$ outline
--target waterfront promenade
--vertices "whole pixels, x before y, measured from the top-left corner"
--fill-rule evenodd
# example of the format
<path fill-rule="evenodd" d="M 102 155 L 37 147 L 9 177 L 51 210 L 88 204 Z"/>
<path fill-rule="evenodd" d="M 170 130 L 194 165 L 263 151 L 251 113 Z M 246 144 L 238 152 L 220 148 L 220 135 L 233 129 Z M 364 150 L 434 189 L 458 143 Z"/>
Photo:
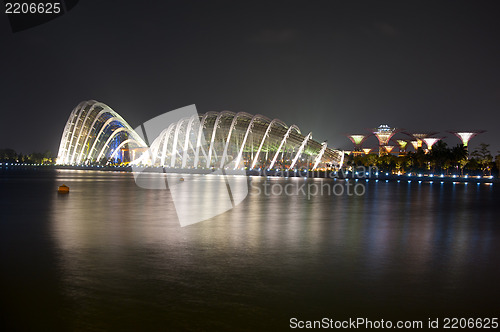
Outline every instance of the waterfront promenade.
<path fill-rule="evenodd" d="M 313 171 L 301 170 L 292 171 L 286 170 L 245 170 L 246 175 L 251 176 L 276 177 L 285 177 L 324 178 L 354 180 L 373 181 L 415 181 L 419 182 L 454 183 L 470 182 L 475 183 L 500 183 L 500 179 L 492 175 L 455 175 L 427 173 L 415 173 L 393 174 L 386 172 L 373 171 L 377 168 L 371 168 L 371 172 L 355 172 L 343 170 L 339 171 L 327 170 L 317 170 Z M 81 165 L 76 166 L 60 165 L 40 165 L 8 163 L 0 163 L 0 172 L 6 173 L 28 171 L 63 170 L 130 172 L 136 171 L 156 173 L 197 174 L 207 175 L 213 173 L 215 170 L 207 169 L 172 169 L 159 167 L 137 168 L 133 168 L 129 166 L 103 166 Z M 225 170 L 223 174 L 230 175 L 243 175 L 241 170 L 235 171 Z"/>

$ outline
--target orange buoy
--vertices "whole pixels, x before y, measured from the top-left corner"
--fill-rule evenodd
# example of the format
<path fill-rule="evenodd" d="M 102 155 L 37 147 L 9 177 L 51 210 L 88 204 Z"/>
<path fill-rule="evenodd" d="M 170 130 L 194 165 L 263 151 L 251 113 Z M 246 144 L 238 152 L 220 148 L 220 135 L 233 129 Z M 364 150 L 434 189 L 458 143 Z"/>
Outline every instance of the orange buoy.
<path fill-rule="evenodd" d="M 60 193 L 69 193 L 69 187 L 63 184 L 64 185 L 59 186 L 58 191 Z"/>

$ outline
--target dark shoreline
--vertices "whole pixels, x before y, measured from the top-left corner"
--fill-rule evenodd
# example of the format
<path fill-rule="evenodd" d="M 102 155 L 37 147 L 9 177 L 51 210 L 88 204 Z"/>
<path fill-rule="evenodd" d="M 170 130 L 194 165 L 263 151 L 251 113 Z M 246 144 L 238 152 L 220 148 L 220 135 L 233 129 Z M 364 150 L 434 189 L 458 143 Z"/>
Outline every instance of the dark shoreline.
<path fill-rule="evenodd" d="M 354 175 L 351 171 L 346 174 L 329 171 L 288 171 L 284 170 L 272 171 L 262 171 L 248 170 L 245 172 L 247 176 L 278 177 L 295 177 L 318 178 L 345 179 L 372 180 L 405 181 L 438 182 L 448 183 L 459 182 L 488 183 L 500 183 L 500 179 L 496 177 L 484 176 L 467 176 L 447 175 L 441 176 L 440 174 L 432 176 L 428 174 L 406 175 L 408 174 L 398 175 L 389 174 L 382 172 L 376 173 L 369 175 Z M 133 172 L 132 167 L 115 166 L 106 166 L 102 167 L 92 166 L 78 166 L 44 165 L 37 166 L 29 165 L 6 165 L 4 164 L 0 166 L 0 174 L 39 171 L 66 170 L 74 170 L 116 172 Z M 179 169 L 157 168 L 141 168 L 140 172 L 155 173 L 184 174 L 209 174 L 215 171 L 208 169 Z M 241 171 L 224 170 L 224 174 L 229 175 L 243 175 Z"/>

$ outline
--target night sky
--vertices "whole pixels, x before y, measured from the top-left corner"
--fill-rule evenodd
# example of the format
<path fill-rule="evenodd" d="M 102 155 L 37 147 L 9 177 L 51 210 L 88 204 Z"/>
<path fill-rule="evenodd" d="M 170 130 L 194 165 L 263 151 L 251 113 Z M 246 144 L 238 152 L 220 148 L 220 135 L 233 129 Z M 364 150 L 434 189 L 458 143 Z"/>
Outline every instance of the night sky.
<path fill-rule="evenodd" d="M 11 148 L 24 153 L 49 150 L 56 154 L 63 129 L 71 110 L 82 100 L 94 99 L 106 103 L 135 127 L 155 116 L 194 103 L 199 112 L 227 110 L 261 114 L 300 126 L 302 133 L 313 132 L 313 138 L 320 141 L 327 140 L 331 147 L 349 149 L 353 146 L 344 133 L 361 133 L 382 123 L 416 132 L 439 131 L 452 146 L 460 142 L 448 130 L 483 129 L 489 131 L 471 140 L 471 149 L 483 142 L 489 143 L 494 156 L 500 148 L 500 8 L 497 2 L 421 1 L 299 1 L 230 1 L 92 1 L 84 0 L 64 15 L 45 24 L 13 34 L 6 15 L 0 13 L 0 148 Z M 376 146 L 373 137 L 366 144 Z"/>

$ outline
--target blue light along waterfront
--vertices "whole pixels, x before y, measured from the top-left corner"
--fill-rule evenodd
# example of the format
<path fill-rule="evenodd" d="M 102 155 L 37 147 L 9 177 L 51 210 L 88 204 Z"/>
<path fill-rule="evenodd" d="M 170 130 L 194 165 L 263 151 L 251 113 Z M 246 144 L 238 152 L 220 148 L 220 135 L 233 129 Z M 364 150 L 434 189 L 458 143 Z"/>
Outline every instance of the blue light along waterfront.
<path fill-rule="evenodd" d="M 358 181 L 367 187 L 363 196 L 312 195 L 309 200 L 302 195 L 255 195 L 267 184 L 317 183 L 322 180 L 340 184 L 345 180 L 250 177 L 249 196 L 232 210 L 204 222 L 181 228 L 168 190 L 147 190 L 137 187 L 130 173 L 88 171 L 39 171 L 28 172 L 3 172 L 0 178 L 2 220 L 0 224 L 1 266 L 2 299 L 8 326 L 23 329 L 63 328 L 67 330 L 109 330 L 208 329 L 229 330 L 288 329 L 290 317 L 302 319 L 365 317 L 376 319 L 412 319 L 432 317 L 493 317 L 500 306 L 498 281 L 500 276 L 498 257 L 500 250 L 499 193 L 497 184 L 449 183 L 422 181 Z M 64 183 L 72 189 L 69 195 L 57 195 L 57 186 Z"/>

